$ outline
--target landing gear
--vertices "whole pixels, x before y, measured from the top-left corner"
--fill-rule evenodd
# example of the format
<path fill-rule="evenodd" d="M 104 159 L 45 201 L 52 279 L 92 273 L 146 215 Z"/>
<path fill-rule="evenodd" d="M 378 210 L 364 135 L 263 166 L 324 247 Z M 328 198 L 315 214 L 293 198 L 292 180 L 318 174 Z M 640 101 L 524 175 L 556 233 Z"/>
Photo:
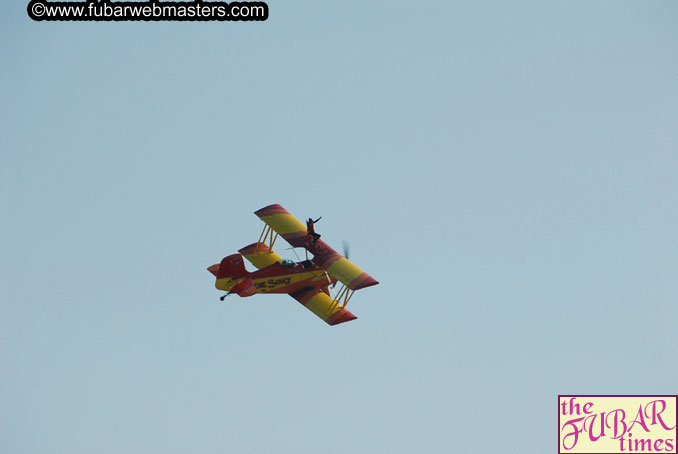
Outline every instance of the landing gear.
<path fill-rule="evenodd" d="M 226 297 L 233 293 L 234 292 L 230 291 L 229 292 L 219 298 L 221 300 L 219 301 L 224 301 Z"/>

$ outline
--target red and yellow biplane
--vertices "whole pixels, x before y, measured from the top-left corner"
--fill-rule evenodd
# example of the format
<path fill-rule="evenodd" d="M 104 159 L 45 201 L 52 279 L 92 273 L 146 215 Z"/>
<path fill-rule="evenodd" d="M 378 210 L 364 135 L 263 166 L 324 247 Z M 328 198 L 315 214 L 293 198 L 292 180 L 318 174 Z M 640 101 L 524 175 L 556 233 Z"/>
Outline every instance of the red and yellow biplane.
<path fill-rule="evenodd" d="M 272 204 L 254 212 L 266 224 L 257 242 L 244 247 L 235 254 L 225 257 L 220 264 L 211 265 L 208 269 L 216 278 L 216 288 L 229 292 L 220 299 L 234 293 L 246 297 L 259 293 L 283 293 L 288 294 L 330 325 L 335 325 L 358 318 L 346 309 L 346 305 L 356 290 L 378 284 L 378 282 L 320 239 L 320 235 L 315 232 L 314 225 L 318 220 L 308 219 L 306 227 L 279 204 Z M 282 258 L 272 248 L 279 234 L 294 248 L 306 248 L 306 260 L 296 262 Z M 254 272 L 248 272 L 244 266 L 243 256 L 259 270 Z M 329 290 L 334 287 L 339 282 L 344 285 L 333 298 Z M 314 255 L 308 260 L 308 252 Z"/>

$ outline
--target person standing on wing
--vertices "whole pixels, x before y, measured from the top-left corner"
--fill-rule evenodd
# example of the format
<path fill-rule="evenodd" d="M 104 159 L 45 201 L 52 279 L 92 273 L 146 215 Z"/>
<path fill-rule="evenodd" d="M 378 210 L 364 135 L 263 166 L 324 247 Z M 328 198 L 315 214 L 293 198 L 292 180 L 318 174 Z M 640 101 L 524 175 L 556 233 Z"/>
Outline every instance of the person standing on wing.
<path fill-rule="evenodd" d="M 313 239 L 313 248 L 314 250 L 317 242 L 317 240 L 322 236 L 314 231 L 314 224 L 318 222 L 321 218 L 320 216 L 318 219 L 314 220 L 312 218 L 308 218 L 306 222 L 307 226 L 307 232 Z"/>

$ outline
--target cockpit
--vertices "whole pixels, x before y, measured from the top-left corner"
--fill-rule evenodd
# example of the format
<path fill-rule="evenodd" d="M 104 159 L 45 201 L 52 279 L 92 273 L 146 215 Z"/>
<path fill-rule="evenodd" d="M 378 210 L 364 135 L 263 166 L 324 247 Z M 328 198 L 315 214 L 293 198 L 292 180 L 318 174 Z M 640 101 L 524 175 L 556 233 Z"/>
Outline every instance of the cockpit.
<path fill-rule="evenodd" d="M 296 266 L 296 263 L 293 261 L 289 259 L 283 259 L 281 263 L 282 267 L 285 268 L 292 268 Z"/>

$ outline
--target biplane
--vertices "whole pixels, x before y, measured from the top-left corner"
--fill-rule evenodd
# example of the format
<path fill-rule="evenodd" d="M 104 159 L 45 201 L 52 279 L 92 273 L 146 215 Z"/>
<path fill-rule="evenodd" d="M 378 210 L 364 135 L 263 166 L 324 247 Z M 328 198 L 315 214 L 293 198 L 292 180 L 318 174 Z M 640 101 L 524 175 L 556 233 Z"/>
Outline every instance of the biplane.
<path fill-rule="evenodd" d="M 345 308 L 347 304 L 356 290 L 379 284 L 378 282 L 325 243 L 315 231 L 314 225 L 320 218 L 315 220 L 309 218 L 305 226 L 279 204 L 273 204 L 254 212 L 266 224 L 257 242 L 244 247 L 235 254 L 227 256 L 218 264 L 212 265 L 208 269 L 216 278 L 216 288 L 227 292 L 221 300 L 234 293 L 242 297 L 248 297 L 260 293 L 288 294 L 331 326 L 357 319 L 357 317 Z M 272 250 L 278 236 L 282 236 L 293 248 L 305 248 L 306 259 L 296 262 L 283 258 Z M 259 270 L 249 273 L 245 267 L 243 257 Z M 339 282 L 343 285 L 333 298 L 330 291 Z M 308 253 L 312 253 L 312 258 L 308 259 Z"/>

